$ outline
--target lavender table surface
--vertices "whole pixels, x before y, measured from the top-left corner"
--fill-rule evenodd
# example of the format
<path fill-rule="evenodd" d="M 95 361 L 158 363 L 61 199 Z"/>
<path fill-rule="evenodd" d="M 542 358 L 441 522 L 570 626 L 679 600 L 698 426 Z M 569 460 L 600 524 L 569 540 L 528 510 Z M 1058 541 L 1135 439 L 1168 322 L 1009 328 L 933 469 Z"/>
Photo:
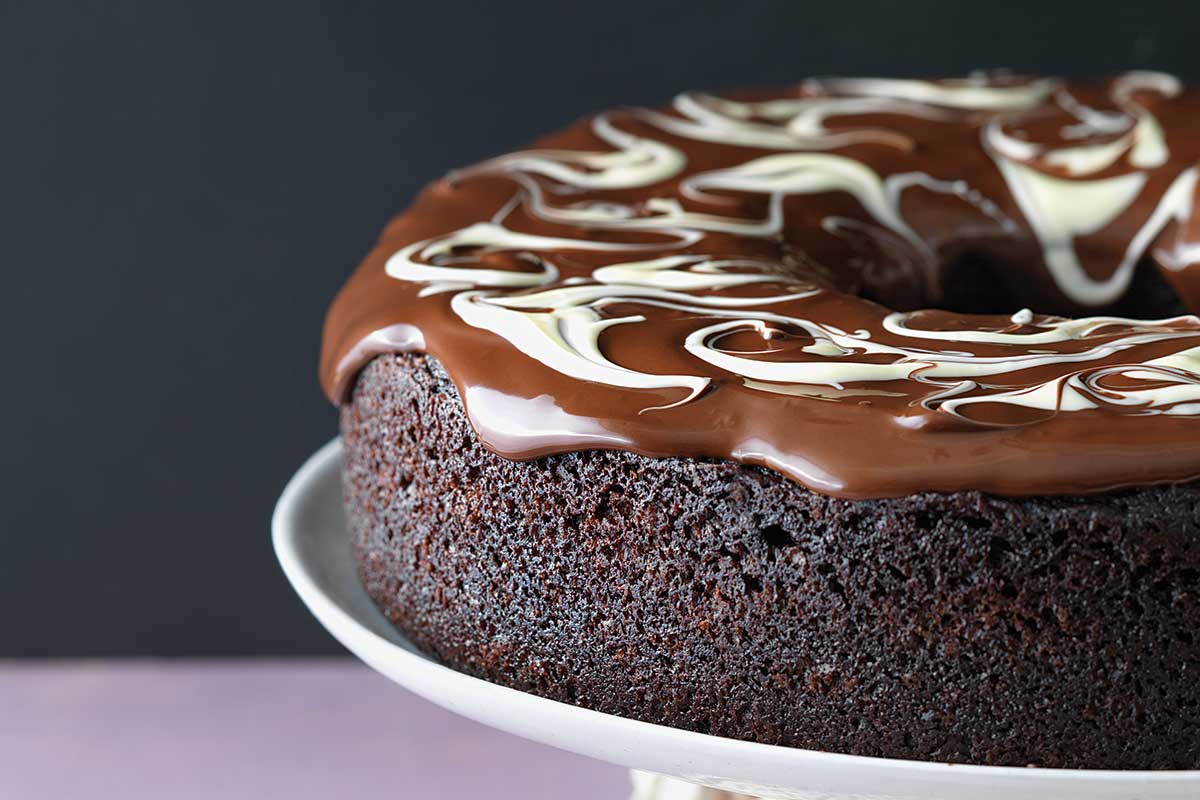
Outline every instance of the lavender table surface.
<path fill-rule="evenodd" d="M 239 798 L 303 800 L 324 798 L 557 798 L 612 800 L 629 796 L 625 770 L 503 734 L 451 714 L 391 684 L 358 663 L 343 659 L 283 660 L 0 662 L 0 797 L 33 800 L 44 798 Z"/>

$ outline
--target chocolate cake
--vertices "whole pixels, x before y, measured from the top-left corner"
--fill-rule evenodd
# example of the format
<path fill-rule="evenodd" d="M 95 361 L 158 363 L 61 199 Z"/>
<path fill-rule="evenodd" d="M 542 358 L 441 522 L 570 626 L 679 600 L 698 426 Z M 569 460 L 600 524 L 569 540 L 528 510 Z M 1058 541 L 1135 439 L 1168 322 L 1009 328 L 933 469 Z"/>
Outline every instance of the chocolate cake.
<path fill-rule="evenodd" d="M 362 582 L 379 608 L 419 646 L 444 663 L 482 678 L 588 708 L 728 737 L 844 753 L 987 764 L 1126 769 L 1200 768 L 1200 649 L 1195 640 L 1200 614 L 1200 317 L 1200 159 L 1200 93 L 1161 73 L 1132 72 L 1095 84 L 984 73 L 957 80 L 820 79 L 781 90 L 681 95 L 666 109 L 628 109 L 595 115 L 522 151 L 486 161 L 433 184 L 392 224 L 333 304 L 326 325 L 321 379 L 342 413 L 347 514 Z"/>

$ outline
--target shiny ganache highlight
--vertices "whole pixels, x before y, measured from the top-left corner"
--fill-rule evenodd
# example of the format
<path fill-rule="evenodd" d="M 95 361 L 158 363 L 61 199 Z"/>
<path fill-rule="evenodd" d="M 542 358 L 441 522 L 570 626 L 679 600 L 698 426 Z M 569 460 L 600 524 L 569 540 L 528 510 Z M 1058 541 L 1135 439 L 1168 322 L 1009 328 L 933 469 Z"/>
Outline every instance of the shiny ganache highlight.
<path fill-rule="evenodd" d="M 430 185 L 393 223 L 336 299 L 326 320 L 321 378 L 332 400 L 343 402 L 359 369 L 379 353 L 421 351 L 440 359 L 458 388 L 473 426 L 486 446 L 513 459 L 595 447 L 625 449 L 652 456 L 714 457 L 770 467 L 817 491 L 851 498 L 972 489 L 1005 494 L 1073 493 L 1200 478 L 1200 319 L 1192 315 L 1146 320 L 1111 315 L 1138 276 L 1151 269 L 1187 309 L 1200 309 L 1200 223 L 1195 212 L 1200 164 L 1200 93 L 1161 73 L 1133 72 L 1088 85 L 987 73 L 956 80 L 820 79 L 783 90 L 680 95 L 665 109 L 628 109 L 598 114 L 523 151 L 488 160 Z M 998 315 L 941 311 L 951 286 L 980 266 L 1017 305 Z"/>

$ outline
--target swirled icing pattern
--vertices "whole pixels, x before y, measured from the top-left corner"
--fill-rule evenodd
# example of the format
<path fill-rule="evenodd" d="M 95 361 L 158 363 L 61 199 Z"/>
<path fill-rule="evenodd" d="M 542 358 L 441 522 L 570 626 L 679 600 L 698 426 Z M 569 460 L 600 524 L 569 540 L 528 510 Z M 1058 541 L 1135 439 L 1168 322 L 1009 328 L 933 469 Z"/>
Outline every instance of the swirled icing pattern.
<path fill-rule="evenodd" d="M 1110 315 L 1140 277 L 1157 275 L 1187 309 L 1200 309 L 1200 222 L 1194 208 L 1200 192 L 1200 94 L 1162 73 L 1132 72 L 1095 85 L 985 73 L 958 80 L 822 79 L 779 91 L 679 95 L 667 109 L 625 109 L 596 115 L 526 150 L 491 159 L 433 184 L 393 224 L 335 301 L 326 324 L 321 378 L 332 399 L 341 402 L 365 361 L 384 351 L 431 352 L 446 366 L 483 441 L 504 456 L 520 458 L 605 446 L 660 456 L 731 458 L 777 470 L 817 491 L 855 498 L 969 489 L 1015 494 L 1079 492 L 1200 477 L 1200 318 L 1188 315 L 1142 320 Z M 968 264 L 983 265 L 1015 303 L 1002 314 L 972 315 L 936 309 Z M 1073 319 L 1029 310 L 1070 310 Z"/>

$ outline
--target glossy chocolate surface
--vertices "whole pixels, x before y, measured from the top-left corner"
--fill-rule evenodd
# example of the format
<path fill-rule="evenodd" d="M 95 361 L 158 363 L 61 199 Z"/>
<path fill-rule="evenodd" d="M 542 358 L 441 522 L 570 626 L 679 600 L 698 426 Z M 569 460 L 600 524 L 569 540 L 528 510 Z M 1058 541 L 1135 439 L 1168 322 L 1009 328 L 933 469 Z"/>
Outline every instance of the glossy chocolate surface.
<path fill-rule="evenodd" d="M 1158 73 L 1129 73 L 1094 85 L 986 74 L 955 81 L 819 80 L 772 92 L 680 95 L 669 108 L 617 110 L 590 118 L 523 151 L 490 160 L 430 185 L 392 224 L 334 302 L 326 322 L 320 374 L 331 399 L 342 402 L 362 365 L 379 352 L 423 351 L 439 358 L 459 389 L 474 427 L 487 446 L 513 459 L 588 448 L 620 448 L 649 455 L 724 458 L 773 468 L 817 491 L 852 498 L 973 489 L 1012 495 L 1086 492 L 1200 478 L 1200 319 L 1186 315 L 1151 321 L 1112 316 L 1146 280 L 1164 285 L 1187 310 L 1200 308 L 1200 222 L 1194 213 L 1200 160 L 1200 93 Z M 998 313 L 979 315 L 935 309 L 966 304 Z"/>

